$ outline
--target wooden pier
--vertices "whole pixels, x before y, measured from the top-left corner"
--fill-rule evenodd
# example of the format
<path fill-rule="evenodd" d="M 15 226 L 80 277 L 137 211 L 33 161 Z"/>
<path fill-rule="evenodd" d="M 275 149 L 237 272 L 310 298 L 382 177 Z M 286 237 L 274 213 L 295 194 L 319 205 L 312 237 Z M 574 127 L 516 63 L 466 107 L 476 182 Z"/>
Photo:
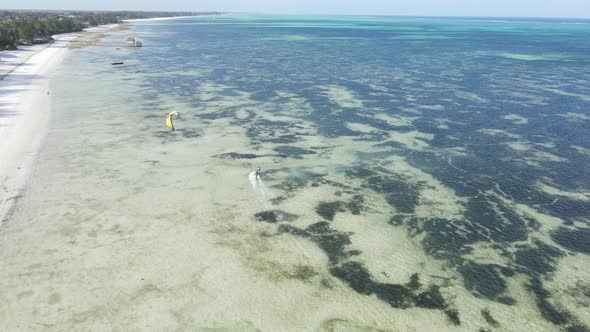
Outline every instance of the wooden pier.
<path fill-rule="evenodd" d="M 130 47 L 134 48 L 143 46 L 142 42 L 133 38 L 129 38 L 125 41 L 115 40 L 107 40 L 103 39 L 97 40 L 86 40 L 82 39 L 68 40 L 54 40 L 53 43 L 60 44 L 64 44 L 71 47 L 85 47 L 89 46 L 112 47 Z"/>

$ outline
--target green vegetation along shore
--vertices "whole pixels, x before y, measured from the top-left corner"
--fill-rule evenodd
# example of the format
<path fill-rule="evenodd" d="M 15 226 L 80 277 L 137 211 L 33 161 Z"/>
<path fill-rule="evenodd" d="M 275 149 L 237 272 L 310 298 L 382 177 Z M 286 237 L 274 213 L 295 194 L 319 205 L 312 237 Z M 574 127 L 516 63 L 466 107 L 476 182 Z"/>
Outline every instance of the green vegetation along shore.
<path fill-rule="evenodd" d="M 85 28 L 100 25 L 117 23 L 127 19 L 142 19 L 160 17 L 193 16 L 202 15 L 217 15 L 222 13 L 216 12 L 134 12 L 128 11 L 106 12 L 68 11 L 0 11 L 0 50 L 16 49 L 18 45 L 28 45 L 38 43 L 45 43 L 51 41 L 51 36 L 56 34 L 74 32 L 80 31 Z"/>

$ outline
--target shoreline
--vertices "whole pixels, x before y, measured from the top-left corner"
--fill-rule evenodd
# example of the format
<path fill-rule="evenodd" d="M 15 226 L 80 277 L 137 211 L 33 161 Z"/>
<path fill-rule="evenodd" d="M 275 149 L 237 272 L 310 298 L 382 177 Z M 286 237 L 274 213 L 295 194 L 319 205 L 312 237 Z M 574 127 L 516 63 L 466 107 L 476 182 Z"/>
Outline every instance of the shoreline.
<path fill-rule="evenodd" d="M 0 218 L 0 227 L 9 220 L 19 199 L 23 197 L 27 182 L 35 164 L 38 155 L 42 147 L 48 130 L 51 113 L 50 82 L 47 75 L 61 63 L 65 57 L 69 48 L 67 44 L 48 43 L 30 46 L 24 46 L 16 50 L 0 52 L 0 161 Z M 85 29 L 81 32 L 61 34 L 52 36 L 56 40 L 71 40 L 94 34 L 102 34 L 118 28 L 122 24 L 110 24 L 102 26 Z"/>

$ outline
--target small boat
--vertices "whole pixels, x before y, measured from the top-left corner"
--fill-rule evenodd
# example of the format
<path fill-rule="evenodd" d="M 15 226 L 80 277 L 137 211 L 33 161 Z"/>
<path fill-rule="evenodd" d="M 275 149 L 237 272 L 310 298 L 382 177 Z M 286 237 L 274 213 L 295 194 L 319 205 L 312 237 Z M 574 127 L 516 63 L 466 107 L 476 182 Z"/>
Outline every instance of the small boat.
<path fill-rule="evenodd" d="M 120 62 L 113 62 L 110 64 L 115 65 L 121 65 L 125 63 L 122 61 L 118 61 Z"/>

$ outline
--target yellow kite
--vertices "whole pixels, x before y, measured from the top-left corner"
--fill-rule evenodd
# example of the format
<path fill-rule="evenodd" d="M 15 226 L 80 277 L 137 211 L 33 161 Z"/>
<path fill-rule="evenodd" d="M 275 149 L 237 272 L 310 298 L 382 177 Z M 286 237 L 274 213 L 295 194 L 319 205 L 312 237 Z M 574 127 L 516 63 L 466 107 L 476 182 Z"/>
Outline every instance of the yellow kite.
<path fill-rule="evenodd" d="M 174 115 L 178 115 L 180 118 L 180 113 L 176 111 L 173 111 L 168 114 L 166 118 L 166 125 L 173 131 L 175 131 L 175 128 L 172 120 Z"/>

